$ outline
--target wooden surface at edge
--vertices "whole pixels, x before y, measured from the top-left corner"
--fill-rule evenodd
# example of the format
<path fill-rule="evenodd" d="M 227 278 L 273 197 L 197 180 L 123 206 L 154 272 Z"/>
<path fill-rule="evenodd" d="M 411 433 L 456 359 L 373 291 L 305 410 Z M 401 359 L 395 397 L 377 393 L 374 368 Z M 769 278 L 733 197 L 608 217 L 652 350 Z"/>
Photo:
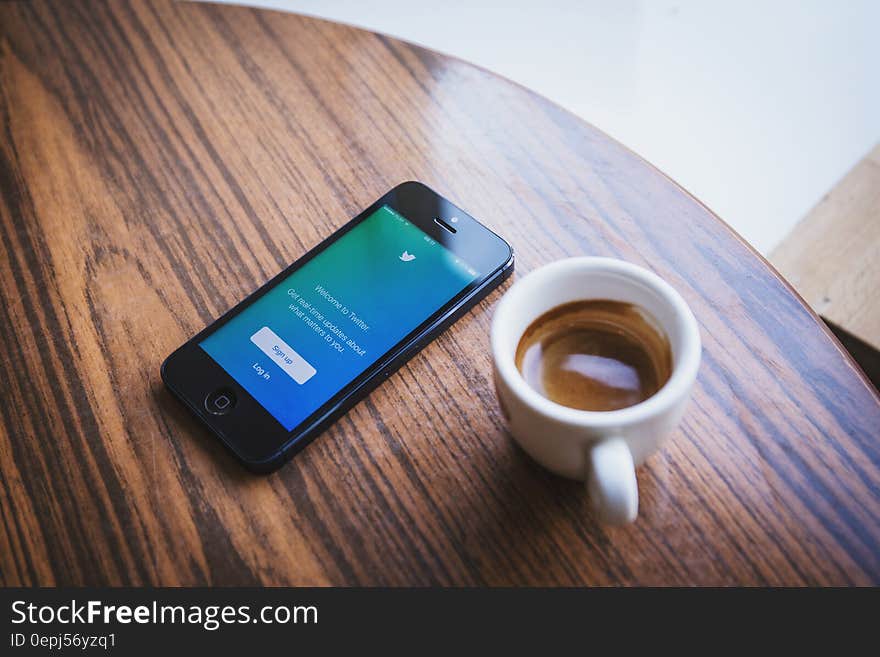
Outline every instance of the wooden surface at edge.
<path fill-rule="evenodd" d="M 47 7 L 0 6 L 11 21 L 2 42 L 3 148 L 1 236 L 10 261 L 1 270 L 3 391 L 15 402 L 2 409 L 0 579 L 4 583 L 864 583 L 878 581 L 877 402 L 812 317 L 768 268 L 698 204 L 632 154 L 553 106 L 483 72 L 390 39 L 301 17 L 230 8 L 136 4 Z M 277 475 L 259 480 L 240 472 L 157 387 L 160 357 L 397 181 L 420 178 L 467 208 L 514 243 L 522 272 L 554 258 L 586 252 L 624 257 L 656 269 L 684 293 L 706 331 L 706 359 L 693 405 L 667 448 L 641 468 L 642 518 L 630 529 L 603 529 L 590 520 L 579 485 L 546 475 L 510 445 L 492 397 L 487 357 L 481 345 L 497 292 Z M 188 237 L 189 230 L 207 225 L 223 242 Z M 432 448 L 410 443 L 413 422 Z M 49 370 L 41 356 L 48 352 L 60 366 Z M 402 143 L 384 137 L 390 124 Z M 290 48 L 299 39 L 313 48 Z"/>
<path fill-rule="evenodd" d="M 880 349 L 880 259 L 880 174 L 880 144 L 878 144 L 830 191 L 771 254 L 770 259 L 816 312 L 874 347 Z"/>

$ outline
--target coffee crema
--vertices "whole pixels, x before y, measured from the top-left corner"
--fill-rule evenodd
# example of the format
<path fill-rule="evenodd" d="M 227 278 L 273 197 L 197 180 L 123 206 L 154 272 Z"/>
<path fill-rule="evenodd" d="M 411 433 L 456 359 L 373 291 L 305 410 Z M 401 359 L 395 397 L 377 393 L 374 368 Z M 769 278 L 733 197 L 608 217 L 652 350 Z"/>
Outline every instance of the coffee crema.
<path fill-rule="evenodd" d="M 521 337 L 515 354 L 515 363 L 527 383 L 542 395 L 555 402 L 576 409 L 594 411 L 611 411 L 635 405 L 655 394 L 668 380 L 672 371 L 672 356 L 668 339 L 646 312 L 633 304 L 609 300 L 581 300 L 557 306 L 534 320 Z"/>

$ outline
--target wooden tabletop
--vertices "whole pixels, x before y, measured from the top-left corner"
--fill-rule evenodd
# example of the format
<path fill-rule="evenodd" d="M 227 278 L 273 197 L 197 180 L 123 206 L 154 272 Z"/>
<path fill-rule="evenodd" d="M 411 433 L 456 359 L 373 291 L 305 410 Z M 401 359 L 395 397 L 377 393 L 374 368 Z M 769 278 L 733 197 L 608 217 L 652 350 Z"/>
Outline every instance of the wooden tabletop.
<path fill-rule="evenodd" d="M 262 10 L 155 0 L 151 2 L 6 2 L 0 9 L 0 584 L 313 584 L 879 584 L 880 568 L 880 400 L 825 328 L 767 263 L 704 206 L 643 160 L 583 121 L 527 90 L 471 65 L 390 38 L 318 20 Z M 487 339 L 497 290 L 276 474 L 264 478 L 244 472 L 162 388 L 158 367 L 168 353 L 395 184 L 420 179 L 466 209 L 511 242 L 517 253 L 517 276 L 564 256 L 592 254 L 620 257 L 657 271 L 683 293 L 702 326 L 704 358 L 692 403 L 677 433 L 638 473 L 642 507 L 637 523 L 623 528 L 600 527 L 591 516 L 583 485 L 547 474 L 513 444 L 493 395 Z"/>

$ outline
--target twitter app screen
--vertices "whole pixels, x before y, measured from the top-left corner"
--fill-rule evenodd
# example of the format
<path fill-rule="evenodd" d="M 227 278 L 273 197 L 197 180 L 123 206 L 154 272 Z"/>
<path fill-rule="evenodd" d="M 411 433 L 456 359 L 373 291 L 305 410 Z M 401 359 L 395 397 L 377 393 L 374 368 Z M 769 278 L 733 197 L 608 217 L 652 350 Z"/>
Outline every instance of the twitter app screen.
<path fill-rule="evenodd" d="M 390 207 L 384 205 L 201 342 L 199 346 L 290 431 L 308 417 L 467 286 L 478 276 L 475 270 Z"/>

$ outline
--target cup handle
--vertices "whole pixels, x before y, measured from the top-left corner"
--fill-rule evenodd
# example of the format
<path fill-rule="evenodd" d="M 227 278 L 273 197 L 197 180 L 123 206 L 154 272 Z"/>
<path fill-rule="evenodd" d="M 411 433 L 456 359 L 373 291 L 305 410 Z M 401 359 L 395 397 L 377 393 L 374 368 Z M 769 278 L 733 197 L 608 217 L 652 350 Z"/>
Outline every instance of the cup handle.
<path fill-rule="evenodd" d="M 629 448 L 622 438 L 612 437 L 596 443 L 589 448 L 587 482 L 587 486 L 592 505 L 600 520 L 609 524 L 620 525 L 634 521 L 638 511 L 638 493 L 634 462 Z"/>

